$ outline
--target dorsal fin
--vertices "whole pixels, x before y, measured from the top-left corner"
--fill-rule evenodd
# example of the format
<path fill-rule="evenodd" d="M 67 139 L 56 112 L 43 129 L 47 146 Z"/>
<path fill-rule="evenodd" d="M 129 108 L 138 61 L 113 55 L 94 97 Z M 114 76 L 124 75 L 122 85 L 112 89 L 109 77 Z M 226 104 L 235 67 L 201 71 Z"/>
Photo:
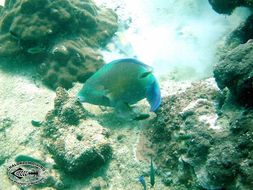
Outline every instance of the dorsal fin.
<path fill-rule="evenodd" d="M 161 103 L 161 97 L 160 88 L 158 83 L 155 78 L 155 81 L 147 88 L 147 92 L 146 93 L 147 99 L 151 107 L 150 111 L 154 112 L 155 111 L 157 110 Z"/>
<path fill-rule="evenodd" d="M 140 61 L 136 59 L 132 58 L 121 58 L 123 59 L 118 59 L 110 62 L 109 64 L 121 63 L 122 62 L 127 62 L 140 65 L 140 66 L 144 67 L 148 70 L 152 70 L 151 71 L 153 70 L 151 66 L 147 65 Z"/>

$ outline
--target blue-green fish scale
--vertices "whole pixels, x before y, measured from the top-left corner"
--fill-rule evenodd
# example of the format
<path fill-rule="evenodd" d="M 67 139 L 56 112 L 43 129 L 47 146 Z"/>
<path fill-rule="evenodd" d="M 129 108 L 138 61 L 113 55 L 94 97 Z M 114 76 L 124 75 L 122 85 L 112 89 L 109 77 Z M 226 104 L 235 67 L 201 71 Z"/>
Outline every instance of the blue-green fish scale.
<path fill-rule="evenodd" d="M 87 80 L 84 86 L 81 90 L 78 95 L 80 99 L 86 102 L 99 105 L 116 107 L 118 103 L 124 103 L 133 104 L 143 99 L 147 96 L 147 90 L 149 86 L 153 84 L 156 80 L 151 71 L 151 67 L 148 66 L 134 59 L 121 59 L 112 62 L 105 65 Z M 142 75 L 151 72 L 146 76 L 142 77 Z"/>

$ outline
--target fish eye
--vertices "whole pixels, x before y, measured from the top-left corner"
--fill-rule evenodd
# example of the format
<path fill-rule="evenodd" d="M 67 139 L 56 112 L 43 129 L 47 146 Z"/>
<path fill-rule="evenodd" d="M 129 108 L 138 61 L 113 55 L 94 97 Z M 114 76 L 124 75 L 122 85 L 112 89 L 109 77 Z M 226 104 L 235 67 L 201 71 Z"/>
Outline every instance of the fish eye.
<path fill-rule="evenodd" d="M 78 96 L 76 96 L 76 100 L 80 102 L 81 102 L 81 98 Z"/>
<path fill-rule="evenodd" d="M 110 102 L 109 98 L 103 95 L 102 97 L 103 101 Z"/>
<path fill-rule="evenodd" d="M 82 96 L 76 96 L 76 100 L 80 102 L 84 102 L 85 100 L 86 99 Z"/>

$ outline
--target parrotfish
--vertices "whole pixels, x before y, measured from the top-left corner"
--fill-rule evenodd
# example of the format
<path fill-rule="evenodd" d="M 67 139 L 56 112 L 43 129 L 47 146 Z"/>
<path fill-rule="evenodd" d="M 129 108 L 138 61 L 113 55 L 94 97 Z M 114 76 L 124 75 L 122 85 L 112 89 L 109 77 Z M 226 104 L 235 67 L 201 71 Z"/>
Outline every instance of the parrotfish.
<path fill-rule="evenodd" d="M 153 160 L 151 156 L 150 169 L 150 181 L 151 187 L 153 187 L 155 183 L 155 171 L 153 163 Z"/>
<path fill-rule="evenodd" d="M 41 165 L 48 168 L 51 168 L 51 165 L 50 164 L 40 160 L 36 158 L 30 157 L 32 156 L 24 155 L 18 155 L 15 159 L 16 162 L 23 162 L 28 161 L 40 164 Z"/>
<path fill-rule="evenodd" d="M 77 96 L 79 101 L 102 106 L 107 106 L 116 108 L 118 110 L 129 110 L 130 106 L 145 98 L 147 98 L 151 108 L 149 109 L 153 112 L 157 110 L 160 105 L 161 101 L 161 95 L 159 85 L 157 80 L 153 74 L 151 67 L 135 59 L 129 58 L 112 61 L 101 68 L 86 81 L 83 87 L 79 92 Z"/>
<path fill-rule="evenodd" d="M 31 54 L 37 54 L 42 52 L 45 51 L 46 48 L 40 45 L 39 46 L 35 46 L 28 49 L 27 52 Z"/>
<path fill-rule="evenodd" d="M 147 188 L 144 176 L 140 176 L 139 178 L 139 182 L 142 184 L 143 188 L 143 190 L 146 190 Z"/>

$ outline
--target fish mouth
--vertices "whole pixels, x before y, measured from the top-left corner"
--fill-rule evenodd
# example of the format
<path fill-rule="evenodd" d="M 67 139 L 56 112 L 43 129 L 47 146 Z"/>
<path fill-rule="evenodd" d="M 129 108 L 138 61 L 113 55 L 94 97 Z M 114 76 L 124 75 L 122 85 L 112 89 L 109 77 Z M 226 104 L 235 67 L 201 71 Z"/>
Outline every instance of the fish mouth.
<path fill-rule="evenodd" d="M 85 98 L 82 96 L 78 95 L 77 98 L 78 101 L 81 102 L 85 102 Z"/>

